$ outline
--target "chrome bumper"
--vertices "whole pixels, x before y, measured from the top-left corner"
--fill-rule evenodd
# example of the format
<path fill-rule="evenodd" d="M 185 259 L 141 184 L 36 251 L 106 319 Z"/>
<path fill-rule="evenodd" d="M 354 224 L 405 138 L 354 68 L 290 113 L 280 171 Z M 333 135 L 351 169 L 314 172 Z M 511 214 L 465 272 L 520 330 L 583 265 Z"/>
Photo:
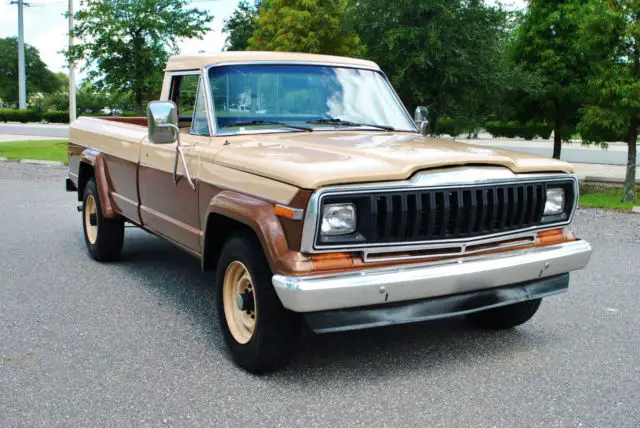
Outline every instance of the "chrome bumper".
<path fill-rule="evenodd" d="M 566 243 L 477 257 L 472 257 L 436 262 L 355 271 L 346 273 L 326 275 L 292 276 L 273 275 L 272 282 L 284 307 L 295 312 L 311 312 L 376 305 L 465 293 L 555 276 L 584 268 L 588 263 L 591 253 L 591 246 L 587 241 L 579 240 Z"/>

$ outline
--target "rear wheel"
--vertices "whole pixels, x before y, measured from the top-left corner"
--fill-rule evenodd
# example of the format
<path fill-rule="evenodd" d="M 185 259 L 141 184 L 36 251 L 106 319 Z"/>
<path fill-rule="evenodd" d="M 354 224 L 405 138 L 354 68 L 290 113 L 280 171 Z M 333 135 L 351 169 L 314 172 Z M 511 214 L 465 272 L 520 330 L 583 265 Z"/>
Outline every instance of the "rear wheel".
<path fill-rule="evenodd" d="M 300 337 L 301 322 L 298 315 L 285 309 L 282 305 L 271 283 L 272 273 L 259 243 L 253 234 L 244 232 L 234 235 L 226 243 L 222 251 L 216 274 L 218 316 L 223 336 L 234 362 L 244 369 L 256 373 L 274 371 L 284 366 L 289 360 Z"/>
<path fill-rule="evenodd" d="M 491 329 L 509 329 L 520 325 L 531 319 L 537 311 L 541 303 L 542 299 L 535 299 L 473 313 L 467 315 L 467 319 L 473 323 L 481 327 Z"/>
<path fill-rule="evenodd" d="M 119 257 L 123 243 L 124 233 L 124 222 L 122 218 L 105 218 L 102 213 L 102 209 L 95 180 L 91 178 L 87 183 L 84 190 L 82 218 L 85 241 L 90 256 L 97 261 L 112 261 Z"/>

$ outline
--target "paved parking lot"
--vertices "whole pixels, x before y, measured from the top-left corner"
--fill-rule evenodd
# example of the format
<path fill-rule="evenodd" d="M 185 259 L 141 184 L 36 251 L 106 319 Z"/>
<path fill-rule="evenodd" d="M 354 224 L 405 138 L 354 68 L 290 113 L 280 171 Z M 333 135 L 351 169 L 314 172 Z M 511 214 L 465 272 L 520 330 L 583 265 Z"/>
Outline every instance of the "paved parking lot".
<path fill-rule="evenodd" d="M 74 195 L 63 192 L 64 169 L 0 163 L 0 426 L 394 426 L 533 426 L 640 427 L 640 216 L 581 209 L 577 214 L 574 229 L 595 246 L 589 269 L 573 275 L 570 293 L 547 299 L 531 322 L 516 330 L 496 333 L 473 329 L 460 319 L 324 336 L 306 335 L 292 365 L 280 373 L 256 377 L 236 368 L 227 357 L 215 319 L 211 275 L 201 275 L 198 261 L 159 239 L 135 229 L 127 229 L 123 260 L 115 264 L 97 264 L 86 256 Z"/>

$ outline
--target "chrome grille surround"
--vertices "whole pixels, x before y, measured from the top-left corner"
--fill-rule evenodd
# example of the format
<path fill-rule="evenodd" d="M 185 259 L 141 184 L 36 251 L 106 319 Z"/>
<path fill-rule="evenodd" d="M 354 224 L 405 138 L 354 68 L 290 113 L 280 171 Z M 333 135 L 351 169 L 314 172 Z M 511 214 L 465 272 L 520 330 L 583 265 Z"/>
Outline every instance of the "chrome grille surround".
<path fill-rule="evenodd" d="M 462 253 L 469 246 L 500 241 L 510 236 L 517 237 L 525 234 L 560 227 L 571 223 L 578 199 L 578 180 L 574 174 L 558 172 L 552 173 L 536 173 L 516 174 L 505 167 L 460 167 L 417 173 L 409 180 L 339 186 L 322 188 L 314 193 L 309 202 L 304 221 L 301 252 L 314 253 L 344 251 L 363 251 L 366 258 L 375 253 L 387 253 L 425 250 L 456 246 L 459 244 Z M 567 202 L 572 204 L 567 218 L 545 224 L 539 224 L 492 233 L 482 233 L 462 238 L 442 236 L 437 239 L 410 241 L 405 240 L 384 242 L 336 244 L 324 245 L 319 242 L 318 230 L 323 199 L 330 197 L 354 197 L 373 194 L 387 195 L 402 192 L 438 191 L 457 190 L 464 191 L 470 188 L 480 188 L 484 186 L 504 186 L 530 184 L 568 183 L 572 186 L 573 200 Z"/>

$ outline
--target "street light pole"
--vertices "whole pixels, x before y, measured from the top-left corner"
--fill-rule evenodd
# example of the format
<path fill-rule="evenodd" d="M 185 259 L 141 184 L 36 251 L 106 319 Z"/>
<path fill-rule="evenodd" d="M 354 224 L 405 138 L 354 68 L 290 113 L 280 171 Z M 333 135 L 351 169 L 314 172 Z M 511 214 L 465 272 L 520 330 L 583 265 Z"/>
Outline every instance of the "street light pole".
<path fill-rule="evenodd" d="M 68 13 L 69 39 L 69 55 L 70 53 L 69 62 L 69 120 L 71 124 L 76 118 L 76 94 L 75 71 L 75 61 L 71 57 L 71 51 L 73 44 L 73 0 L 69 0 Z"/>
<path fill-rule="evenodd" d="M 19 98 L 19 109 L 23 110 L 26 109 L 26 86 L 25 63 L 24 31 L 23 18 L 23 14 L 24 0 L 17 0 L 11 3 L 17 3 L 18 7 L 18 52 Z"/>

